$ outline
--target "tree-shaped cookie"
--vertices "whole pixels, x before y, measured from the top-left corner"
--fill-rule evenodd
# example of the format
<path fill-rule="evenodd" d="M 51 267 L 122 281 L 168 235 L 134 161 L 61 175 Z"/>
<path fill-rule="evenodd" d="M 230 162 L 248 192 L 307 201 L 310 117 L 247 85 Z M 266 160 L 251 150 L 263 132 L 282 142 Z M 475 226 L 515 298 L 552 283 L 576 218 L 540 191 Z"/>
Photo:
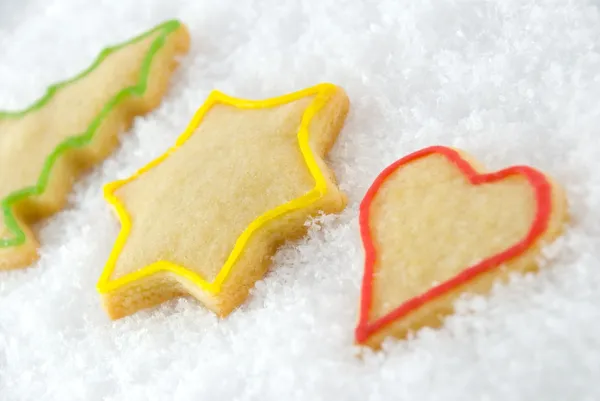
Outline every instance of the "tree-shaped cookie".
<path fill-rule="evenodd" d="M 516 166 L 488 174 L 464 153 L 447 147 L 435 146 L 418 151 L 393 163 L 380 174 L 367 192 L 360 208 L 360 227 L 366 255 L 359 323 L 356 329 L 356 342 L 377 348 L 386 336 L 402 337 L 424 326 L 436 327 L 442 323 L 443 317 L 453 311 L 453 302 L 463 292 L 486 293 L 496 279 L 505 279 L 509 273 L 537 270 L 542 246 L 552 241 L 562 232 L 567 216 L 566 198 L 560 187 L 544 174 L 528 166 Z"/>
<path fill-rule="evenodd" d="M 0 269 L 24 267 L 37 259 L 38 243 L 31 224 L 60 210 L 66 203 L 67 196 L 75 179 L 82 171 L 99 162 L 109 155 L 118 143 L 118 134 L 129 128 L 135 116 L 146 113 L 158 105 L 167 89 L 170 77 L 177 64 L 176 57 L 188 51 L 189 39 L 186 27 L 177 21 L 169 21 L 127 42 L 104 50 L 90 67 L 74 78 L 51 86 L 44 96 L 27 109 L 16 112 L 0 112 Z"/>
<path fill-rule="evenodd" d="M 97 286 L 110 317 L 116 319 L 180 295 L 191 295 L 220 316 L 225 316 L 245 300 L 250 287 L 267 272 L 272 254 L 284 242 L 305 234 L 307 219 L 318 214 L 340 212 L 347 202 L 336 185 L 333 173 L 323 160 L 342 128 L 349 106 L 348 98 L 342 89 L 332 84 L 321 84 L 314 87 L 272 99 L 254 101 L 233 98 L 216 91 L 212 92 L 173 147 L 129 178 L 105 186 L 105 196 L 115 209 L 123 227 Z"/>

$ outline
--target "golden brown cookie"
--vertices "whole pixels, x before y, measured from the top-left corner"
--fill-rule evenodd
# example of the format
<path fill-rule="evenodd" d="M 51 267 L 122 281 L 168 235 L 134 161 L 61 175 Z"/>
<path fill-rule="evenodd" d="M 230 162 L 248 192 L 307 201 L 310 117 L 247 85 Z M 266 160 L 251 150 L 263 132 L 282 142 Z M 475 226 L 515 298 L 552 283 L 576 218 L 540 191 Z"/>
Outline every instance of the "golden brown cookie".
<path fill-rule="evenodd" d="M 343 89 L 331 84 L 319 85 L 280 97 L 256 101 L 232 98 L 216 91 L 212 92 L 173 147 L 129 178 L 105 186 L 105 196 L 115 209 L 123 227 L 98 284 L 105 308 L 112 319 L 120 318 L 177 296 L 191 295 L 220 316 L 227 315 L 247 298 L 249 289 L 267 273 L 271 257 L 281 243 L 305 235 L 307 219 L 318 214 L 339 212 L 345 207 L 346 199 L 337 186 L 333 174 L 323 160 L 342 128 L 349 106 L 349 101 Z"/>
<path fill-rule="evenodd" d="M 51 86 L 44 97 L 25 110 L 17 112 L 0 112 L 0 269 L 25 267 L 37 259 L 38 242 L 32 229 L 31 224 L 58 211 L 65 206 L 68 194 L 76 177 L 83 171 L 107 157 L 118 144 L 118 134 L 129 128 L 135 116 L 143 114 L 158 106 L 167 89 L 170 77 L 177 65 L 176 57 L 189 49 L 189 37 L 186 27 L 177 21 L 169 21 L 127 42 L 104 50 L 87 70 L 67 81 Z"/>
<path fill-rule="evenodd" d="M 366 255 L 359 323 L 356 329 L 356 342 L 378 348 L 386 336 L 403 338 L 410 332 L 425 326 L 436 327 L 453 311 L 453 303 L 463 292 L 487 293 L 495 280 L 505 280 L 511 272 L 524 272 L 537 270 L 541 248 L 560 235 L 567 217 L 567 203 L 563 190 L 546 175 L 530 167 L 516 166 L 488 174 L 464 153 L 447 147 L 435 146 L 412 153 L 392 164 L 379 175 L 365 196 L 360 209 L 360 226 Z"/>

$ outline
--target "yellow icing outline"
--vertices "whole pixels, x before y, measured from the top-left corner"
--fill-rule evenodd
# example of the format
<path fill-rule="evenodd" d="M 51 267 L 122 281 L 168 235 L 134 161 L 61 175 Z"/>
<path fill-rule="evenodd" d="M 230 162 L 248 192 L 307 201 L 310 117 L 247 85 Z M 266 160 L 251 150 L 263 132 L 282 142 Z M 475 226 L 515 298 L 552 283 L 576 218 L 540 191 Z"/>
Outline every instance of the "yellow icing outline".
<path fill-rule="evenodd" d="M 223 284 L 251 236 L 261 227 L 268 222 L 288 212 L 305 208 L 324 196 L 327 190 L 327 182 L 316 161 L 309 144 L 309 125 L 316 114 L 336 90 L 336 86 L 329 83 L 324 83 L 279 97 L 262 100 L 249 100 L 231 97 L 215 90 L 211 92 L 203 105 L 199 108 L 187 127 L 177 140 L 175 144 L 163 154 L 143 167 L 127 179 L 119 180 L 104 185 L 104 196 L 107 202 L 112 205 L 121 223 L 121 229 L 104 269 L 97 284 L 98 293 L 108 293 L 140 279 L 161 272 L 171 272 L 194 283 L 203 290 L 213 294 L 219 293 Z M 232 251 L 213 282 L 206 281 L 201 275 L 169 261 L 161 260 L 111 281 L 110 277 L 114 270 L 118 256 L 123 248 L 131 229 L 131 218 L 114 193 L 118 188 L 135 179 L 140 175 L 158 165 L 191 137 L 208 111 L 215 105 L 219 103 L 242 109 L 258 109 L 279 106 L 314 94 L 315 98 L 305 110 L 298 131 L 298 143 L 307 166 L 315 181 L 315 187 L 304 195 L 263 213 L 248 226 L 237 239 Z"/>

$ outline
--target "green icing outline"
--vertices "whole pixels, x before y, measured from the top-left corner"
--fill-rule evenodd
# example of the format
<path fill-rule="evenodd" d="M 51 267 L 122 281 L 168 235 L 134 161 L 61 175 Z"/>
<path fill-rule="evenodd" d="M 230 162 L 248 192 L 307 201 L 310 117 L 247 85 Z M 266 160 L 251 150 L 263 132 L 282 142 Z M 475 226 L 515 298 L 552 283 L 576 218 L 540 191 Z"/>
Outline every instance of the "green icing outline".
<path fill-rule="evenodd" d="M 163 33 L 154 40 L 144 58 L 140 71 L 140 77 L 136 85 L 125 88 L 120 91 L 106 103 L 100 112 L 92 121 L 85 132 L 68 137 L 55 148 L 46 159 L 36 185 L 14 191 L 1 200 L 0 205 L 4 219 L 4 223 L 8 230 L 15 237 L 0 239 L 0 249 L 22 245 L 26 240 L 26 235 L 19 225 L 12 210 L 13 205 L 29 197 L 41 195 L 46 189 L 52 168 L 60 156 L 68 150 L 82 147 L 90 143 L 97 129 L 109 112 L 124 99 L 131 95 L 140 96 L 146 91 L 148 78 L 152 61 L 159 49 L 164 45 L 166 37 L 182 24 L 177 20 L 169 20 L 130 40 L 102 50 L 91 66 L 73 78 L 53 84 L 47 89 L 46 94 L 26 109 L 19 111 L 0 111 L 0 119 L 13 118 L 18 118 L 44 107 L 57 91 L 86 76 L 102 63 L 109 55 L 120 49 L 143 39 L 158 31 L 163 30 Z"/>

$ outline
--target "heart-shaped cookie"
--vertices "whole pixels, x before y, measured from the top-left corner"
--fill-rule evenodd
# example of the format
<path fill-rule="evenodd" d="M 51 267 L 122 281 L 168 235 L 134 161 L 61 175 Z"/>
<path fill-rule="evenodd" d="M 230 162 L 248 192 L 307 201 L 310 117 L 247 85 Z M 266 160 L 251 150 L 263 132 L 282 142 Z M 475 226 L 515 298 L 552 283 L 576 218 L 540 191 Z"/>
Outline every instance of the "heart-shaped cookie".
<path fill-rule="evenodd" d="M 566 198 L 562 189 L 543 173 L 526 166 L 516 166 L 492 173 L 486 173 L 463 153 L 447 147 L 435 146 L 420 150 L 393 163 L 378 176 L 363 199 L 360 209 L 360 228 L 365 251 L 365 268 L 362 287 L 360 318 L 355 334 L 356 342 L 378 348 L 386 336 L 403 338 L 410 332 L 425 326 L 438 327 L 446 314 L 452 313 L 454 300 L 463 292 L 486 293 L 496 279 L 506 279 L 511 271 L 536 271 L 541 247 L 559 235 L 567 218 Z"/>

